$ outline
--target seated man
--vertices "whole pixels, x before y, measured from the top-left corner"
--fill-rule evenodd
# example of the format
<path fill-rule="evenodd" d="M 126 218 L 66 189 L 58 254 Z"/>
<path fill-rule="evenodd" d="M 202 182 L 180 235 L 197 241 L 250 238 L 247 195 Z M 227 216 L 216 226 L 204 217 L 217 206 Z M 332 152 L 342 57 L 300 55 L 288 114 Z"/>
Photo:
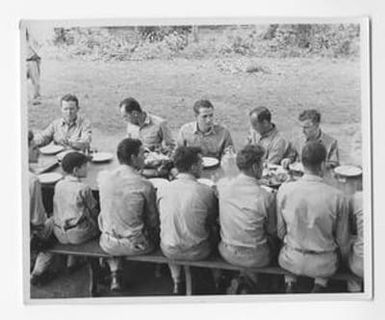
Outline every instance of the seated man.
<path fill-rule="evenodd" d="M 63 145 L 63 146 L 77 150 L 84 150 L 89 149 L 91 141 L 91 127 L 90 122 L 81 116 L 78 115 L 79 109 L 79 103 L 77 97 L 71 94 L 67 94 L 60 99 L 62 117 L 54 121 L 43 131 L 36 135 L 35 142 L 38 146 L 43 146 L 48 144 L 53 141 L 56 144 Z"/>
<path fill-rule="evenodd" d="M 152 151 L 159 149 L 165 153 L 172 151 L 175 146 L 175 142 L 165 120 L 142 110 L 138 102 L 133 98 L 127 98 L 122 101 L 119 106 L 122 117 L 127 123 L 127 135 L 129 138 L 133 138 L 141 140 L 144 147 L 149 149 Z"/>
<path fill-rule="evenodd" d="M 198 182 L 202 169 L 202 160 L 199 148 L 191 147 L 180 147 L 176 149 L 174 157 L 174 163 L 179 173 L 174 181 L 173 181 L 166 187 L 158 190 L 158 203 L 160 215 L 160 228 L 161 248 L 165 256 L 171 259 L 194 260 L 200 260 L 205 258 L 209 255 L 216 244 L 215 240 L 215 235 L 213 229 L 218 212 L 217 201 L 213 190 L 209 187 Z M 181 267 L 170 263 L 169 265 L 174 283 L 174 293 L 180 293 L 180 280 Z"/>
<path fill-rule="evenodd" d="M 263 162 L 264 150 L 262 146 L 258 145 L 248 145 L 241 150 L 237 155 L 236 162 L 240 172 L 237 177 L 231 180 L 220 180 L 217 185 L 219 197 L 221 241 L 219 245 L 219 250 L 224 259 L 232 264 L 247 267 L 260 267 L 268 265 L 272 259 L 271 252 L 268 241 L 268 236 L 273 236 L 276 234 L 275 203 L 275 198 L 273 194 L 262 188 L 258 181 L 261 177 L 263 169 Z"/>
<path fill-rule="evenodd" d="M 259 144 L 264 147 L 265 151 L 264 159 L 269 163 L 274 164 L 280 164 L 284 158 L 288 157 L 290 150 L 290 143 L 284 139 L 276 127 L 274 123 L 271 122 L 271 113 L 267 108 L 263 107 L 257 107 L 249 113 L 251 125 L 250 133 L 248 139 L 248 144 Z"/>
<path fill-rule="evenodd" d="M 214 124 L 214 108 L 212 104 L 209 100 L 198 100 L 193 107 L 196 119 L 196 121 L 185 124 L 181 127 L 177 141 L 177 146 L 192 146 L 201 148 L 203 156 L 215 157 L 215 158 L 220 159 L 228 147 L 233 147 L 233 143 L 229 130 L 218 124 Z"/>
<path fill-rule="evenodd" d="M 353 200 L 353 217 L 355 221 L 357 232 L 357 236 L 353 240 L 351 251 L 349 257 L 348 263 L 351 270 L 359 279 L 350 280 L 348 283 L 348 291 L 353 292 L 362 292 L 363 279 L 364 275 L 363 269 L 364 259 L 364 247 L 363 230 L 364 226 L 363 209 L 363 195 L 362 191 L 358 191 L 360 192 L 355 193 Z"/>
<path fill-rule="evenodd" d="M 48 245 L 49 239 L 52 233 L 53 226 L 52 219 L 48 219 L 43 203 L 42 198 L 41 186 L 37 177 L 29 170 L 29 186 L 30 200 L 29 204 L 30 216 L 30 233 L 32 242 L 39 243 L 39 244 Z M 35 263 L 32 271 L 30 280 L 32 284 L 35 284 L 42 280 L 47 271 L 51 265 L 53 260 L 52 254 L 44 252 L 33 252 L 35 251 L 39 251 L 38 248 L 34 248 L 31 242 L 31 253 L 35 253 L 37 254 Z M 28 136 L 29 158 L 29 163 L 36 163 L 39 156 L 39 150 L 33 140 L 34 137 L 32 131 L 29 131 Z"/>
<path fill-rule="evenodd" d="M 100 244 L 101 248 L 108 253 L 115 256 L 146 254 L 150 252 L 155 248 L 159 222 L 158 212 L 156 206 L 156 197 L 155 190 L 152 184 L 140 175 L 139 170 L 143 169 L 144 161 L 144 149 L 140 140 L 127 138 L 118 143 L 117 154 L 120 166 L 114 170 L 101 172 L 98 178 L 101 211 L 99 217 L 99 227 L 101 231 Z M 109 263 L 112 274 L 111 290 L 120 290 L 119 272 L 121 269 L 121 259 L 111 258 Z"/>
<path fill-rule="evenodd" d="M 279 255 L 279 265 L 293 274 L 285 276 L 286 288 L 287 292 L 295 292 L 296 275 L 308 276 L 315 279 L 314 287 L 312 292 L 323 292 L 327 285 L 329 277 L 336 273 L 339 263 L 338 249 L 342 257 L 346 259 L 349 248 L 349 225 L 348 221 L 349 209 L 349 202 L 342 192 L 324 182 L 322 178 L 325 166 L 327 152 L 325 146 L 316 140 L 305 144 L 302 150 L 302 161 L 304 169 L 304 175 L 300 180 L 283 184 L 277 193 L 277 234 L 284 241 L 284 245 Z"/>
<path fill-rule="evenodd" d="M 301 113 L 299 117 L 303 132 L 303 136 L 299 138 L 294 142 L 291 154 L 288 158 L 283 159 L 281 164 L 285 167 L 288 167 L 289 164 L 298 161 L 302 162 L 301 158 L 302 150 L 307 142 L 312 141 L 317 141 L 321 143 L 325 147 L 326 151 L 326 169 L 332 169 L 339 165 L 339 155 L 338 151 L 337 140 L 328 135 L 321 130 L 319 126 L 320 125 L 321 115 L 317 110 L 312 109 L 310 110 L 306 110 Z"/>

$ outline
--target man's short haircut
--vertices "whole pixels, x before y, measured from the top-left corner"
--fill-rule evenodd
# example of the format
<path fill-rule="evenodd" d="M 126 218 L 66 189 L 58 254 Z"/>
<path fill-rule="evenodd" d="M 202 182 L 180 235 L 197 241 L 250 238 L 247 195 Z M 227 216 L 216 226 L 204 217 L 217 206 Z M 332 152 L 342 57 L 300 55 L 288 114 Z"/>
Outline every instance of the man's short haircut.
<path fill-rule="evenodd" d="M 236 160 L 237 167 L 242 171 L 251 169 L 254 164 L 259 164 L 263 161 L 263 157 L 265 153 L 265 151 L 264 147 L 258 144 L 251 144 L 247 145 L 241 150 L 237 153 Z"/>
<path fill-rule="evenodd" d="M 318 169 L 320 166 L 322 162 L 326 160 L 327 152 L 325 146 L 321 143 L 317 141 L 311 141 L 306 143 L 302 150 L 302 155 L 301 155 L 303 166 L 307 168 L 314 169 Z"/>
<path fill-rule="evenodd" d="M 214 109 L 214 107 L 212 103 L 208 100 L 202 99 L 203 100 L 199 100 L 194 103 L 193 108 L 195 115 L 198 115 L 200 111 L 201 108 L 210 108 Z"/>
<path fill-rule="evenodd" d="M 63 96 L 60 100 L 60 104 L 61 106 L 63 101 L 70 102 L 75 102 L 76 105 L 79 109 L 79 103 L 78 99 L 75 95 L 71 94 L 67 94 Z"/>
<path fill-rule="evenodd" d="M 131 165 L 131 156 L 133 155 L 137 156 L 139 153 L 140 147 L 142 146 L 142 142 L 140 140 L 136 139 L 128 138 L 124 138 L 119 144 L 117 148 L 117 157 L 119 161 L 120 165 L 121 164 Z"/>
<path fill-rule="evenodd" d="M 310 120 L 314 123 L 320 123 L 321 119 L 321 115 L 319 111 L 314 109 L 310 109 L 308 110 L 304 110 L 299 116 L 299 120 L 301 121 Z"/>
<path fill-rule="evenodd" d="M 259 122 L 263 122 L 265 120 L 269 122 L 271 122 L 271 113 L 266 107 L 260 106 L 261 107 L 257 107 L 250 111 L 249 116 L 251 116 L 254 114 L 256 114 Z"/>
<path fill-rule="evenodd" d="M 29 130 L 28 133 L 28 146 L 30 146 L 32 141 L 33 141 L 34 137 L 34 134 L 32 130 Z"/>
<path fill-rule="evenodd" d="M 130 97 L 121 101 L 119 107 L 120 108 L 124 107 L 126 113 L 130 113 L 134 111 L 140 112 L 141 114 L 142 110 L 141 107 L 138 101 L 135 99 L 131 97 Z"/>
<path fill-rule="evenodd" d="M 61 162 L 61 166 L 64 172 L 68 174 L 72 174 L 74 169 L 75 168 L 79 168 L 86 163 L 87 163 L 88 159 L 87 156 L 81 153 L 77 152 L 70 152 L 64 156 Z"/>
<path fill-rule="evenodd" d="M 173 159 L 174 160 L 174 164 L 178 171 L 182 173 L 184 172 L 188 172 L 194 164 L 197 164 L 199 160 L 199 155 L 202 151 L 201 148 L 197 147 L 193 147 L 181 146 L 176 149 Z"/>

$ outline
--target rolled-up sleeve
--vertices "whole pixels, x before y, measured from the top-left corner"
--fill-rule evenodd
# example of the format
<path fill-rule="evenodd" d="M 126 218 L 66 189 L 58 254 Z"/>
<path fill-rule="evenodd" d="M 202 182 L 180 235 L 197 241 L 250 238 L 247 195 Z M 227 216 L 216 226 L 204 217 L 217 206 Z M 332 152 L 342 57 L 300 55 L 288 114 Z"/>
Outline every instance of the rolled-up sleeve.
<path fill-rule="evenodd" d="M 163 121 L 160 125 L 160 131 L 163 144 L 168 148 L 172 150 L 173 149 L 174 149 L 176 144 L 170 129 L 169 128 L 166 121 Z"/>
<path fill-rule="evenodd" d="M 55 131 L 55 123 L 53 122 L 49 124 L 47 128 L 35 134 L 34 140 L 37 146 L 42 147 L 40 146 L 44 146 L 48 144 L 53 140 Z"/>
<path fill-rule="evenodd" d="M 279 190 L 277 194 L 276 201 L 276 207 L 277 235 L 282 241 L 287 233 L 286 224 L 283 218 L 283 212 L 285 201 L 285 195 L 283 191 L 284 190 Z"/>
<path fill-rule="evenodd" d="M 351 204 L 349 200 L 345 195 L 341 195 L 338 204 L 337 210 L 336 231 L 336 242 L 340 249 L 343 260 L 347 258 L 349 253 L 350 245 L 349 239 L 350 239 L 349 217 L 349 213 L 351 208 Z"/>

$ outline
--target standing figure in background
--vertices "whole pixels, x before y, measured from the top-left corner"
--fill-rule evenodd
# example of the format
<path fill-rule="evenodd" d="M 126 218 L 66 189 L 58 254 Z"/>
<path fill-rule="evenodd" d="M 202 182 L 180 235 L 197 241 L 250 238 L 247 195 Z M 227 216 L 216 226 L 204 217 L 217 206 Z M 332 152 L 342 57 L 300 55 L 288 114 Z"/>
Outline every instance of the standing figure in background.
<path fill-rule="evenodd" d="M 92 134 L 91 125 L 89 121 L 78 114 L 80 108 L 78 99 L 75 95 L 67 94 L 61 98 L 60 102 L 62 117 L 53 121 L 48 127 L 35 136 L 35 143 L 40 147 L 48 144 L 52 142 L 56 144 L 62 145 L 67 148 L 83 151 L 90 148 Z"/>
<path fill-rule="evenodd" d="M 27 65 L 27 79 L 31 80 L 33 87 L 33 99 L 32 103 L 35 105 L 40 104 L 40 97 L 41 99 L 40 90 L 40 84 L 41 62 L 41 57 L 38 55 L 36 41 L 31 37 L 30 33 L 27 28 L 26 32 L 27 48 L 27 59 L 26 57 Z"/>

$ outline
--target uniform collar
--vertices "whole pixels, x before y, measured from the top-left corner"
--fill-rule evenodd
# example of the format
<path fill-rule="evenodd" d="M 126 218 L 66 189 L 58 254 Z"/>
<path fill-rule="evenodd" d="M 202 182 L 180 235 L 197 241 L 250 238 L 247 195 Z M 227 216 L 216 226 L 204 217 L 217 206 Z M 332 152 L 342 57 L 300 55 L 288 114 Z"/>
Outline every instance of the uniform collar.
<path fill-rule="evenodd" d="M 274 135 L 277 131 L 275 124 L 272 123 L 272 128 L 268 131 L 262 134 L 260 134 L 261 138 L 264 138 Z"/>
<path fill-rule="evenodd" d="M 212 134 L 216 134 L 215 127 L 215 125 L 212 126 L 209 131 L 204 133 L 200 131 L 198 127 L 198 123 L 196 122 L 195 121 L 194 128 L 194 134 L 195 134 L 199 133 L 204 135 L 205 136 L 211 135 Z"/>
<path fill-rule="evenodd" d="M 308 181 L 322 182 L 323 180 L 323 178 L 319 176 L 310 174 L 304 174 L 302 178 L 303 180 Z"/>
<path fill-rule="evenodd" d="M 67 175 L 63 178 L 67 181 L 76 182 L 80 182 L 80 178 L 76 177 L 72 175 L 69 174 Z"/>
<path fill-rule="evenodd" d="M 80 116 L 78 114 L 76 118 L 74 121 L 73 121 L 69 123 L 70 122 L 68 122 L 63 118 L 62 117 L 61 122 L 62 126 L 66 125 L 71 126 L 76 125 L 78 124 L 80 120 Z"/>

